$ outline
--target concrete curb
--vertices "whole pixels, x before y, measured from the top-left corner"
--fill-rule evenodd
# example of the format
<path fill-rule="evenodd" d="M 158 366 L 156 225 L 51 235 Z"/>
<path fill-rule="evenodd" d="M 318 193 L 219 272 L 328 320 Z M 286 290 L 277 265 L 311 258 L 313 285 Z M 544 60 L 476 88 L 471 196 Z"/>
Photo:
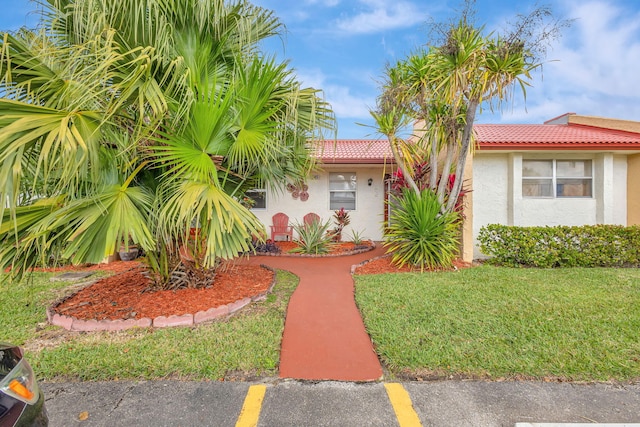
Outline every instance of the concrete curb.
<path fill-rule="evenodd" d="M 55 311 L 56 307 L 72 296 L 70 295 L 56 302 L 46 309 L 47 320 L 50 324 L 61 327 L 70 331 L 79 332 L 112 331 L 116 331 L 134 328 L 144 328 L 148 327 L 163 328 L 169 327 L 192 326 L 211 321 L 227 318 L 253 302 L 266 301 L 267 294 L 271 293 L 276 283 L 275 269 L 261 263 L 261 267 L 274 272 L 273 281 L 265 292 L 224 305 L 211 308 L 205 311 L 199 311 L 194 314 L 159 316 L 153 319 L 148 318 L 107 320 L 85 319 L 79 319 L 72 316 L 61 315 Z"/>

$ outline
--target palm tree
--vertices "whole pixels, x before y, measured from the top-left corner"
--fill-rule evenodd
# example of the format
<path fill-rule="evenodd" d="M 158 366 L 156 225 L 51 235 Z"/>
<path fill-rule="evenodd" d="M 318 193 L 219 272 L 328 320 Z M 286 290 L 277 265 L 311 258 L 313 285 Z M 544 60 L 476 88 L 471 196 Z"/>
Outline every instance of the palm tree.
<path fill-rule="evenodd" d="M 150 256 L 151 264 L 168 286 L 170 261 L 186 254 L 192 268 L 214 270 L 219 260 L 233 258 L 248 250 L 251 236 L 261 236 L 262 224 L 238 201 L 246 190 L 267 183 L 276 187 L 299 180 L 311 165 L 309 142 L 321 136 L 320 131 L 333 129 L 333 115 L 316 89 L 302 88 L 286 64 L 260 55 L 258 42 L 281 31 L 281 25 L 271 12 L 241 0 L 230 2 L 219 0 L 48 0 L 43 10 L 40 30 L 5 34 L 0 55 L 0 177 L 4 183 L 0 195 L 7 203 L 0 225 L 0 262 L 19 275 L 38 261 L 44 262 L 57 250 L 74 263 L 101 261 L 122 243 L 137 242 Z M 190 228 L 197 228 L 197 239 L 189 238 Z"/>
<path fill-rule="evenodd" d="M 526 97 L 526 87 L 530 85 L 533 71 L 542 66 L 537 56 L 544 52 L 544 45 L 559 34 L 561 28 L 568 25 L 567 21 L 545 22 L 552 16 L 549 8 L 541 7 L 520 18 L 511 32 L 504 37 L 494 33 L 484 34 L 484 28 L 473 25 L 471 21 L 473 2 L 468 0 L 460 18 L 452 24 L 436 26 L 444 35 L 442 42 L 428 49 L 419 51 L 386 70 L 385 80 L 376 110 L 371 112 L 381 133 L 389 138 L 398 164 L 411 188 L 419 192 L 418 186 L 412 180 L 412 164 L 428 159 L 430 166 L 430 189 L 436 192 L 445 212 L 453 212 L 462 187 L 464 169 L 473 137 L 473 126 L 478 110 L 484 108 L 501 108 L 502 104 L 511 100 L 514 89 L 519 88 Z M 424 124 L 416 144 L 405 141 L 397 135 L 401 127 L 415 121 Z M 455 176 L 454 184 L 449 187 L 449 176 L 452 171 Z"/>
<path fill-rule="evenodd" d="M 472 1 L 466 1 L 466 8 L 457 22 L 441 27 L 444 37 L 441 43 L 416 53 L 388 68 L 376 110 L 371 112 L 379 131 L 388 137 L 396 163 L 409 190 L 404 190 L 399 199 L 393 200 L 395 212 L 385 242 L 390 251 L 395 251 L 394 260 L 401 263 L 408 262 L 422 267 L 439 261 L 445 267 L 451 264 L 452 257 L 438 254 L 455 254 L 457 247 L 455 225 L 459 225 L 460 196 L 467 155 L 472 148 L 473 126 L 477 111 L 482 108 L 500 108 L 504 101 L 510 101 L 514 88 L 520 88 L 525 95 L 534 70 L 540 66 L 534 51 L 544 39 L 556 35 L 563 23 L 557 23 L 545 29 L 540 35 L 533 29 L 550 15 L 548 9 L 540 8 L 521 19 L 514 32 L 504 38 L 493 33 L 485 35 L 483 27 L 476 27 L 470 21 Z M 404 126 L 416 122 L 424 124 L 415 141 L 402 139 L 398 134 Z M 422 165 L 429 163 L 428 189 L 416 182 L 414 165 Z"/>

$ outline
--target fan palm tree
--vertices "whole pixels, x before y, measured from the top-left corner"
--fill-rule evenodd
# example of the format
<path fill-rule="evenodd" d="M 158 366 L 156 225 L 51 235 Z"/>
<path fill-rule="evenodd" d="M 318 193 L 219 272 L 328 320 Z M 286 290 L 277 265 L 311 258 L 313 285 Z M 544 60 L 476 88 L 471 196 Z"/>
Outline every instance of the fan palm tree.
<path fill-rule="evenodd" d="M 220 259 L 232 258 L 248 250 L 250 237 L 261 234 L 262 224 L 238 201 L 246 190 L 265 183 L 276 187 L 301 178 L 311 165 L 309 142 L 333 126 L 333 115 L 316 89 L 302 88 L 286 64 L 260 55 L 257 43 L 281 30 L 281 25 L 271 12 L 244 1 L 192 0 L 46 0 L 39 31 L 21 30 L 3 37 L 0 56 L 0 178 L 0 197 L 8 201 L 0 225 L 0 262 L 19 275 L 37 262 L 45 262 L 56 249 L 74 263 L 101 261 L 122 243 L 137 242 L 150 256 L 152 266 L 169 280 L 167 259 L 176 258 L 185 245 L 195 268 L 214 269 Z M 189 239 L 189 229 L 197 228 L 199 238 Z"/>

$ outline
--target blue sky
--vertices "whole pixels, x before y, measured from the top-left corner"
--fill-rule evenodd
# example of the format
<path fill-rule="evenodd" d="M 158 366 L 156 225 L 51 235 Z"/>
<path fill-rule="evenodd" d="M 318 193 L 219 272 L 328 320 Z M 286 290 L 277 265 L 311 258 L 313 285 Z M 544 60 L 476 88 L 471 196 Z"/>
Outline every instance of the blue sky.
<path fill-rule="evenodd" d="M 274 39 L 265 44 L 265 49 L 283 59 L 287 59 L 305 85 L 322 89 L 327 101 L 331 103 L 339 123 L 338 138 L 376 138 L 375 130 L 357 123 L 372 125 L 368 110 L 374 107 L 380 78 L 387 63 L 394 63 L 428 41 L 428 20 L 442 21 L 452 16 L 461 2 L 448 0 L 253 0 L 255 4 L 274 10 L 288 30 L 282 39 Z M 567 112 L 633 120 L 640 120 L 640 2 L 635 0 L 543 0 L 539 4 L 551 5 L 557 17 L 576 20 L 549 49 L 543 70 L 534 74 L 533 87 L 528 89 L 526 104 L 519 95 L 501 112 L 484 111 L 476 118 L 479 123 L 539 123 Z M 477 22 L 485 24 L 488 29 L 499 29 L 518 13 L 527 13 L 535 5 L 534 1 L 490 0 L 476 0 Z M 33 23 L 33 16 L 27 16 L 36 6 L 28 0 L 3 0 L 3 10 L 0 16 L 0 30 L 10 30 Z"/>

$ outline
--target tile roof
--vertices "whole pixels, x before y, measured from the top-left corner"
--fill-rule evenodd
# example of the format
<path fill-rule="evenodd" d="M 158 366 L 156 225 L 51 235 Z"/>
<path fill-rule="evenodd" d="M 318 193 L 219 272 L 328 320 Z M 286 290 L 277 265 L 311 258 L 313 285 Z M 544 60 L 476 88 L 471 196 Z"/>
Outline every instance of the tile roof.
<path fill-rule="evenodd" d="M 316 155 L 321 162 L 327 164 L 351 164 L 355 163 L 376 164 L 380 164 L 393 162 L 393 157 L 387 139 L 371 140 L 353 140 L 339 139 L 337 140 L 328 140 L 322 141 L 316 149 Z"/>
<path fill-rule="evenodd" d="M 575 124 L 534 124 L 530 125 L 516 124 L 475 124 L 474 129 L 476 137 L 476 143 L 480 150 L 613 150 L 640 150 L 640 133 L 628 132 Z"/>
<path fill-rule="evenodd" d="M 640 151 L 640 133 L 622 131 L 578 124 L 475 124 L 474 128 L 476 143 L 480 150 L 633 150 Z M 321 141 L 316 145 L 315 155 L 323 164 L 376 164 L 393 163 L 393 157 L 387 139 L 370 140 L 362 139 L 338 139 Z"/>

